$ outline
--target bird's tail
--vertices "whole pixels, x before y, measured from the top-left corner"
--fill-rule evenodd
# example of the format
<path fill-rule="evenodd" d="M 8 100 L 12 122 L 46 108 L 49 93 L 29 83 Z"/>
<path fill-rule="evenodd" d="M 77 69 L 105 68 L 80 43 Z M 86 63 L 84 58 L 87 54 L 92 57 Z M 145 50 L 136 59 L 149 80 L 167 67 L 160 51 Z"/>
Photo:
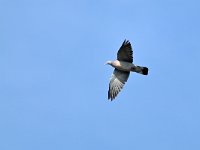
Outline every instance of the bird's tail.
<path fill-rule="evenodd" d="M 148 69 L 149 68 L 140 66 L 136 66 L 130 71 L 133 71 L 139 73 L 143 75 L 148 75 Z"/>

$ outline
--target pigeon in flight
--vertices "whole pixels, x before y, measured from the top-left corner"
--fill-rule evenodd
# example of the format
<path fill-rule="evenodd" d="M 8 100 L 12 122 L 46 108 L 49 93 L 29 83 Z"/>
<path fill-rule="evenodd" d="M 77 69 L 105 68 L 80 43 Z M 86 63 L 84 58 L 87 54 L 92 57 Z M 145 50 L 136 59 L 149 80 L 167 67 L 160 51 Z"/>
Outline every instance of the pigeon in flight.
<path fill-rule="evenodd" d="M 110 65 L 115 68 L 110 80 L 108 94 L 108 99 L 114 100 L 123 87 L 125 83 L 128 79 L 130 72 L 134 72 L 139 73 L 143 75 L 148 75 L 148 69 L 147 67 L 137 66 L 132 63 L 133 61 L 133 53 L 131 45 L 129 41 L 128 40 L 124 40 L 124 41 L 122 44 L 122 45 L 118 51 L 117 56 L 117 60 L 111 61 L 107 61 L 106 64 Z"/>

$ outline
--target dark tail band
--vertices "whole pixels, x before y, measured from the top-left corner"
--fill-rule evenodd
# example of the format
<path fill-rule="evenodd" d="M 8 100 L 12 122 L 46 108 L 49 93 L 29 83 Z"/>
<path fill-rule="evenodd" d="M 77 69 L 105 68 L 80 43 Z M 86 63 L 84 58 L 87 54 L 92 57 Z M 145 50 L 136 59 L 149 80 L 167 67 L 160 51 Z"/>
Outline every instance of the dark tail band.
<path fill-rule="evenodd" d="M 147 67 L 143 67 L 142 72 L 143 75 L 148 75 L 148 68 Z"/>

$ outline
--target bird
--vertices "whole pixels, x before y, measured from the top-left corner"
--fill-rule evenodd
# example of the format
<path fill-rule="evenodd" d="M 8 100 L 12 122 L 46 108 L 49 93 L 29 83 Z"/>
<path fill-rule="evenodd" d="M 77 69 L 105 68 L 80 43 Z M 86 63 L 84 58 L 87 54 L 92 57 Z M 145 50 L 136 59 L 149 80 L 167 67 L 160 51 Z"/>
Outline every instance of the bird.
<path fill-rule="evenodd" d="M 106 64 L 111 66 L 115 69 L 114 70 L 109 83 L 108 96 L 108 100 L 114 100 L 117 96 L 119 92 L 120 92 L 127 81 L 131 72 L 135 72 L 144 75 L 148 75 L 148 70 L 150 70 L 146 67 L 138 66 L 134 64 L 133 63 L 133 52 L 131 44 L 129 41 L 125 39 L 122 44 L 120 48 L 117 53 L 117 59 L 113 61 L 107 61 Z"/>

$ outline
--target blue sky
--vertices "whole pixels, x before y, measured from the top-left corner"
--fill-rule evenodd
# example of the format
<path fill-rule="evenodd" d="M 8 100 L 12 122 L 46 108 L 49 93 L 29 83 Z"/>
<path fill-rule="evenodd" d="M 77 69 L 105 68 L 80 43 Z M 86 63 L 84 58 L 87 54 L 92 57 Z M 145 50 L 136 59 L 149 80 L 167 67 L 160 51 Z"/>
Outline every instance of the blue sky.
<path fill-rule="evenodd" d="M 200 150 L 200 110 L 199 81 L 200 47 L 199 43 L 200 35 L 200 2 L 196 0 L 153 0 L 149 1 L 139 0 L 104 0 L 100 1 L 84 0 L 0 0 L 0 105 L 0 150 L 56 150 L 105 150 L 109 149 L 122 150 L 128 149 L 143 150 Z M 108 83 L 113 70 L 110 66 L 104 65 L 105 61 L 115 59 L 117 51 L 124 39 L 130 40 L 134 50 L 134 64 L 145 66 L 149 68 L 149 76 L 132 73 L 126 85 L 115 101 L 111 102 L 107 100 Z"/>

